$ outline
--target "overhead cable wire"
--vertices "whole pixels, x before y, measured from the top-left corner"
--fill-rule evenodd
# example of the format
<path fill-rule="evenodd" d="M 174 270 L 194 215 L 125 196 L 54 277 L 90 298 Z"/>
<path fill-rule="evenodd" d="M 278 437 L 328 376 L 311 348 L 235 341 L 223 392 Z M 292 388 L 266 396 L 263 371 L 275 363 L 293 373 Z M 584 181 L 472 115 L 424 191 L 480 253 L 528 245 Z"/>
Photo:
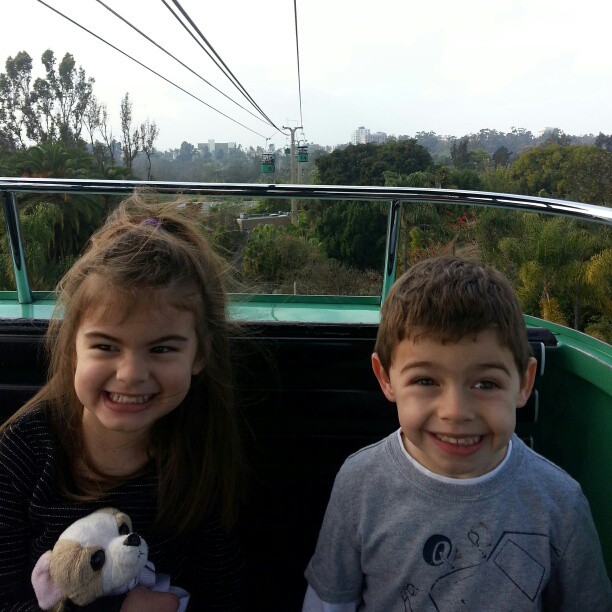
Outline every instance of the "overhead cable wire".
<path fill-rule="evenodd" d="M 261 137 L 266 137 L 219 110 L 188 91 L 154 70 L 120 49 L 85 27 L 42 0 L 36 0 L 62 17 L 88 33 L 133 61 L 170 84 L 211 109 L 235 123 L 255 134 Z"/>
<path fill-rule="evenodd" d="M 183 27 L 216 65 L 240 92 L 261 114 L 276 130 L 281 131 L 255 101 L 225 63 L 177 0 L 172 0 L 173 3 L 191 26 L 210 49 L 206 49 L 187 26 L 165 0 L 161 0 L 166 7 Z M 214 54 L 214 58 L 210 51 Z"/>
<path fill-rule="evenodd" d="M 101 0 L 95 0 L 101 5 L 115 16 L 137 32 L 146 39 L 177 62 L 230 101 L 235 104 L 258 120 L 269 125 L 269 122 L 244 107 L 196 72 L 175 56 L 135 26 L 129 21 L 106 4 Z"/>
<path fill-rule="evenodd" d="M 206 52 L 211 59 L 217 66 L 234 85 L 261 114 L 270 124 L 278 130 L 278 128 L 256 102 L 225 63 L 188 14 L 177 0 L 171 0 L 183 16 L 204 42 L 207 47 L 211 50 L 215 57 L 212 56 L 209 51 L 200 44 L 201 48 Z M 171 9 L 165 0 L 162 0 L 165 6 L 172 12 L 175 17 L 192 36 L 198 43 L 193 34 L 180 19 L 176 13 Z"/>
<path fill-rule="evenodd" d="M 300 126 L 301 124 L 303 127 L 302 110 L 301 81 L 300 72 L 300 63 L 299 50 L 298 31 L 297 8 L 297 0 L 294 0 L 295 29 L 295 30 L 297 61 L 298 86 L 299 96 L 300 118 Z"/>

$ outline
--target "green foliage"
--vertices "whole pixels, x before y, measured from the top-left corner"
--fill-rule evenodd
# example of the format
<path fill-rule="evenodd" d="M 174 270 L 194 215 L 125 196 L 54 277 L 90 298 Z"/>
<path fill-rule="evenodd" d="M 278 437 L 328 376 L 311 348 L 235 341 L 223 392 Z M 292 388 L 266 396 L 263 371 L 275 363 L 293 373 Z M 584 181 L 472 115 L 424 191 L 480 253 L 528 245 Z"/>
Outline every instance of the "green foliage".
<path fill-rule="evenodd" d="M 264 225 L 258 227 L 250 233 L 243 255 L 242 263 L 243 281 L 250 291 L 272 293 L 281 293 L 290 294 L 295 292 L 306 295 L 379 295 L 382 280 L 379 272 L 363 271 L 345 265 L 333 259 L 328 259 L 319 251 L 317 243 L 313 236 L 303 229 L 292 226 L 277 228 L 270 225 Z"/>
<path fill-rule="evenodd" d="M 502 145 L 496 149 L 492 156 L 492 159 L 494 166 L 506 166 L 509 164 L 511 157 L 511 152 L 507 148 L 507 147 Z"/>
<path fill-rule="evenodd" d="M 12 156 L 6 158 L 1 168 L 10 176 L 22 176 L 44 178 L 88 178 L 92 177 L 94 166 L 91 156 L 81 147 L 67 146 L 60 142 L 39 145 L 15 152 Z"/>
<path fill-rule="evenodd" d="M 453 142 L 450 153 L 452 161 L 454 167 L 460 169 L 469 167 L 470 163 L 470 155 L 468 149 L 468 145 L 469 141 L 468 137 L 463 137 L 457 142 Z"/>
<path fill-rule="evenodd" d="M 385 185 L 384 173 L 389 171 L 407 175 L 427 168 L 432 165 L 432 158 L 426 149 L 417 143 L 414 139 L 398 141 L 390 141 L 383 145 L 368 144 L 362 145 L 350 145 L 343 149 L 337 149 L 328 155 L 318 158 L 316 162 L 319 182 L 323 184 L 366 185 Z"/>
<path fill-rule="evenodd" d="M 62 222 L 62 211 L 57 204 L 40 202 L 33 205 L 26 214 L 20 215 L 20 224 L 22 240 L 24 245 L 26 266 L 31 288 L 35 290 L 51 290 L 75 260 L 71 257 L 53 260 L 49 258 L 49 247 L 55 239 L 55 227 Z M 0 260 L 2 264 L 0 268 L 0 289 L 15 289 L 15 283 L 12 271 L 12 263 L 4 219 L 2 215 L 0 223 Z"/>
<path fill-rule="evenodd" d="M 280 212 L 290 212 L 291 208 L 291 200 L 270 198 L 261 198 L 255 206 L 250 211 L 256 214 L 275 213 Z"/>
<path fill-rule="evenodd" d="M 324 251 L 330 257 L 336 259 L 344 264 L 361 270 L 370 269 L 381 269 L 384 262 L 384 250 L 386 238 L 387 217 L 380 204 L 356 202 L 342 202 L 325 207 L 318 218 L 315 228 L 316 234 L 322 245 Z"/>
<path fill-rule="evenodd" d="M 510 167 L 501 165 L 494 165 L 486 168 L 480 175 L 483 190 L 500 193 L 518 193 L 519 190 L 516 179 L 514 178 Z"/>
<path fill-rule="evenodd" d="M 609 206 L 612 201 L 612 154 L 595 146 L 566 146 L 557 144 L 536 147 L 520 156 L 512 165 L 510 177 L 515 181 L 520 193 L 573 200 Z"/>
<path fill-rule="evenodd" d="M 303 237 L 296 234 L 292 227 L 286 227 L 277 228 L 271 225 L 262 225 L 257 227 L 250 233 L 248 241 L 243 253 L 242 271 L 245 277 L 270 282 L 277 282 L 289 272 L 301 268 L 316 252 L 316 246 Z"/>
<path fill-rule="evenodd" d="M 82 67 L 77 69 L 74 57 L 67 52 L 57 67 L 55 56 L 51 50 L 46 50 L 40 58 L 46 73 L 45 78 L 37 78 L 31 86 L 33 64 L 30 56 L 24 51 L 19 52 L 16 56 L 7 58 L 5 66 L 6 72 L 0 75 L 0 143 L 5 150 L 13 150 L 25 147 L 29 140 L 42 144 L 60 141 L 66 144 L 73 145 L 79 143 L 87 109 L 92 96 L 93 78 L 87 78 Z"/>
<path fill-rule="evenodd" d="M 307 260 L 304 266 L 294 271 L 291 275 L 287 274 L 279 286 L 279 293 L 295 293 L 305 295 L 338 295 L 361 296 L 373 296 L 380 295 L 382 284 L 382 276 L 380 272 L 371 270 L 362 271 L 343 264 L 333 259 L 326 258 L 320 254 Z"/>
<path fill-rule="evenodd" d="M 594 146 L 601 148 L 610 153 L 612 153 L 612 135 L 606 135 L 600 131 L 594 142 Z"/>
<path fill-rule="evenodd" d="M 526 313 L 557 322 L 569 322 L 575 329 L 584 330 L 592 323 L 611 316 L 610 296 L 612 261 L 611 237 L 609 228 L 573 221 L 565 218 L 540 216 L 530 213 L 517 214 L 499 210 L 488 210 L 479 216 L 476 225 L 476 242 L 483 261 L 494 265 L 508 276 L 513 282 L 523 309 Z"/>

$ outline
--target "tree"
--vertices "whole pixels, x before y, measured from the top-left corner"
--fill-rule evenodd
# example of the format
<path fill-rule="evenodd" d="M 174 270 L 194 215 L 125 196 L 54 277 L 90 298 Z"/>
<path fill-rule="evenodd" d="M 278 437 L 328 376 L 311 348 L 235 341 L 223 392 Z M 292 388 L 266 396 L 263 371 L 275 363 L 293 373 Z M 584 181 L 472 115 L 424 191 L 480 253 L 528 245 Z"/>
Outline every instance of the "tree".
<path fill-rule="evenodd" d="M 140 140 L 140 134 L 138 128 L 132 130 L 132 104 L 129 99 L 129 93 L 126 93 L 121 102 L 120 111 L 121 130 L 122 136 L 121 147 L 124 164 L 131 173 L 133 161 L 138 153 Z"/>
<path fill-rule="evenodd" d="M 520 156 L 511 166 L 511 178 L 516 181 L 518 192 L 528 195 L 537 195 L 588 202 L 594 204 L 609 205 L 612 200 L 612 154 L 594 146 L 567 146 L 553 144 L 538 146 Z"/>
<path fill-rule="evenodd" d="M 493 154 L 492 159 L 495 166 L 507 166 L 509 163 L 512 155 L 510 151 L 504 145 L 498 147 Z"/>
<path fill-rule="evenodd" d="M 360 202 L 344 202 L 326 207 L 322 212 L 317 220 L 315 230 L 323 248 L 327 255 L 345 264 L 362 270 L 369 269 L 380 269 L 384 261 L 384 250 L 386 235 L 387 218 L 380 205 Z"/>
<path fill-rule="evenodd" d="M 141 124 L 139 133 L 140 139 L 140 148 L 147 158 L 147 180 L 151 180 L 152 176 L 151 171 L 151 158 L 154 152 L 154 143 L 157 138 L 159 131 L 155 122 L 151 121 L 147 117 L 146 121 Z"/>
<path fill-rule="evenodd" d="M 181 163 L 188 163 L 194 160 L 197 155 L 197 151 L 193 144 L 186 141 L 183 141 L 176 157 L 176 160 Z"/>
<path fill-rule="evenodd" d="M 47 127 L 55 126 L 57 132 L 46 131 L 46 141 L 52 141 L 57 138 L 68 145 L 79 141 L 88 107 L 93 94 L 94 78 L 87 78 L 82 67 L 77 68 L 74 58 L 70 53 L 66 53 L 56 69 L 55 65 L 56 61 L 53 51 L 47 49 L 42 55 L 41 59 L 46 71 L 46 79 L 36 79 L 33 89 L 34 93 L 33 99 L 39 111 L 39 115 L 45 119 Z"/>
<path fill-rule="evenodd" d="M 13 150 L 17 147 L 24 148 L 28 139 L 35 140 L 38 134 L 37 121 L 32 104 L 32 93 L 30 88 L 32 65 L 32 59 L 25 51 L 21 51 L 14 57 L 8 57 L 5 65 L 6 73 L 0 74 L 0 131 L 4 145 L 9 150 Z"/>
<path fill-rule="evenodd" d="M 612 135 L 606 135 L 601 132 L 600 131 L 594 142 L 595 146 L 601 148 L 610 153 L 612 153 Z"/>
<path fill-rule="evenodd" d="M 546 134 L 545 133 L 546 138 L 543 144 L 547 145 L 551 145 L 570 146 L 572 139 L 572 137 L 566 134 L 559 128 L 555 128 Z"/>
<path fill-rule="evenodd" d="M 350 145 L 344 149 L 337 149 L 328 155 L 320 157 L 316 160 L 318 179 L 322 184 L 372 185 L 385 185 L 384 173 L 390 171 L 407 175 L 421 170 L 425 170 L 434 163 L 431 156 L 427 150 L 413 139 L 398 141 L 392 141 L 382 145 L 371 144 L 359 145 Z"/>
<path fill-rule="evenodd" d="M 451 149 L 451 158 L 454 167 L 460 169 L 469 167 L 470 161 L 470 157 L 468 149 L 468 144 L 469 140 L 466 135 L 457 142 L 453 142 Z"/>
<path fill-rule="evenodd" d="M 42 144 L 60 141 L 71 146 L 79 142 L 88 106 L 92 96 L 93 78 L 87 78 L 82 67 L 76 68 L 74 57 L 67 52 L 57 67 L 53 51 L 47 49 L 40 57 L 46 72 L 45 78 L 37 78 L 31 87 L 32 71 L 32 58 L 24 51 L 19 52 L 14 58 L 9 57 L 5 63 L 6 73 L 0 75 L 0 140 L 5 148 L 25 148 L 29 142 Z"/>

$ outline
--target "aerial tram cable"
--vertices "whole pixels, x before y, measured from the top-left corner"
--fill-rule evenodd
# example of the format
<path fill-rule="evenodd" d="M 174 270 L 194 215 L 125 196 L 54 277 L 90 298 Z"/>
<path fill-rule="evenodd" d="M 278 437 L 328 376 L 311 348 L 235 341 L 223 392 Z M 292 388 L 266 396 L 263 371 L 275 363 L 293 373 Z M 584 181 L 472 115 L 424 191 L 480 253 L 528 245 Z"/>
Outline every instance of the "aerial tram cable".
<path fill-rule="evenodd" d="M 208 51 L 203 47 L 203 49 L 226 76 L 241 92 L 272 126 L 279 131 L 279 129 L 255 101 L 225 63 L 181 5 L 177 0 L 171 0 L 191 26 L 197 33 L 217 59 L 213 58 Z M 174 11 L 171 11 L 187 31 L 193 36 L 193 35 L 185 25 L 178 17 Z M 170 10 L 166 0 L 162 0 L 165 6 Z M 222 64 L 223 68 L 219 65 L 219 61 Z"/>
<path fill-rule="evenodd" d="M 101 0 L 95 0 L 102 6 L 154 45 L 188 70 L 197 77 L 214 89 L 222 95 L 258 120 L 269 125 L 268 121 L 267 121 L 249 110 L 233 99 L 203 77 L 197 73 L 183 62 L 156 42 L 126 19 L 106 4 Z"/>
<path fill-rule="evenodd" d="M 188 95 L 226 118 L 251 132 L 261 137 L 265 138 L 265 136 L 247 126 L 219 110 L 188 91 L 128 54 L 77 22 L 42 0 L 36 0 L 62 17 L 122 54 L 141 66 Z"/>
<path fill-rule="evenodd" d="M 295 31 L 296 44 L 297 64 L 298 86 L 299 96 L 300 118 L 300 125 L 303 125 L 302 108 L 301 84 L 300 67 L 299 47 L 298 32 L 297 9 L 297 0 L 294 0 Z"/>
<path fill-rule="evenodd" d="M 281 131 L 254 100 L 238 80 L 205 37 L 177 0 L 171 0 L 191 26 L 210 49 L 215 56 L 214 58 L 209 51 L 205 48 L 181 19 L 165 0 L 160 0 L 179 22 L 217 66 L 240 92 L 269 123 L 273 127 L 280 132 Z"/>

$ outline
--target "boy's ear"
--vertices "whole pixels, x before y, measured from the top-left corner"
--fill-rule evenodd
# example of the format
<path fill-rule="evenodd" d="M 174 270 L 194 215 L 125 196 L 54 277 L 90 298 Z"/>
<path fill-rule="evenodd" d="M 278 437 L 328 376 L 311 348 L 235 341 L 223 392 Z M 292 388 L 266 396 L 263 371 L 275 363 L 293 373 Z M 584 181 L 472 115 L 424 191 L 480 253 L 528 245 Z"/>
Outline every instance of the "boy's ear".
<path fill-rule="evenodd" d="M 526 403 L 530 395 L 533 388 L 537 369 L 537 360 L 532 357 L 529 360 L 526 370 L 521 379 L 520 388 L 517 403 L 517 408 L 522 408 Z"/>
<path fill-rule="evenodd" d="M 373 353 L 371 358 L 372 366 L 375 375 L 386 398 L 391 402 L 395 402 L 395 395 L 391 385 L 389 377 L 383 366 L 377 353 Z"/>

